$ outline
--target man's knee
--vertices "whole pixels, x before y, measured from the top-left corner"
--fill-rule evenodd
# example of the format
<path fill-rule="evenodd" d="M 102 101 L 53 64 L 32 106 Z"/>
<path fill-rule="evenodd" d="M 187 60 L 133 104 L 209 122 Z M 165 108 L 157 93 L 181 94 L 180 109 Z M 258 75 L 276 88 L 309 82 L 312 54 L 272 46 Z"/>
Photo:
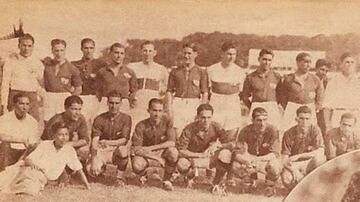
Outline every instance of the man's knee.
<path fill-rule="evenodd" d="M 170 163 L 176 163 L 178 159 L 179 155 L 179 154 L 178 150 L 174 147 L 169 147 L 171 148 L 168 148 L 164 151 L 163 156 L 166 161 Z"/>
<path fill-rule="evenodd" d="M 218 154 L 217 159 L 222 163 L 228 164 L 231 163 L 232 153 L 230 150 L 226 149 L 221 149 L 223 150 L 220 150 Z"/>
<path fill-rule="evenodd" d="M 84 162 L 89 159 L 90 151 L 89 145 L 84 145 L 86 146 L 81 147 L 76 150 L 79 160 Z"/>
<path fill-rule="evenodd" d="M 113 160 L 112 158 L 113 164 L 117 165 L 118 169 L 121 170 L 125 170 L 127 166 L 128 162 L 128 158 L 129 152 L 128 148 L 124 146 L 120 146 L 114 151 L 113 156 Z"/>
<path fill-rule="evenodd" d="M 311 159 L 306 168 L 306 173 L 309 173 L 310 172 L 319 166 L 326 162 L 326 156 L 323 154 L 319 154 L 317 155 L 316 155 Z"/>
<path fill-rule="evenodd" d="M 115 149 L 114 154 L 115 155 L 120 158 L 124 158 L 128 157 L 130 152 L 128 147 L 124 146 L 119 146 L 119 147 Z"/>
<path fill-rule="evenodd" d="M 131 164 L 132 162 L 132 169 L 134 173 L 139 174 L 143 173 L 148 166 L 148 163 L 145 158 L 138 156 L 134 156 L 132 159 Z"/>
<path fill-rule="evenodd" d="M 276 159 L 277 160 L 273 160 L 269 161 L 265 168 L 266 172 L 266 178 L 272 181 L 276 181 L 279 177 L 282 169 L 282 165 L 280 161 Z"/>
<path fill-rule="evenodd" d="M 295 186 L 296 184 L 295 179 L 292 173 L 287 169 L 283 169 L 280 175 L 281 177 L 282 182 L 285 187 L 287 188 L 291 188 Z"/>
<path fill-rule="evenodd" d="M 184 158 L 179 158 L 178 162 L 177 163 L 177 167 L 178 171 L 182 174 L 186 174 L 189 170 L 191 166 L 191 162 L 188 159 Z"/>
<path fill-rule="evenodd" d="M 239 162 L 235 161 L 233 161 L 230 168 L 231 172 L 232 173 L 239 178 L 244 178 L 245 176 L 249 176 L 249 173 L 246 168 L 245 165 Z"/>

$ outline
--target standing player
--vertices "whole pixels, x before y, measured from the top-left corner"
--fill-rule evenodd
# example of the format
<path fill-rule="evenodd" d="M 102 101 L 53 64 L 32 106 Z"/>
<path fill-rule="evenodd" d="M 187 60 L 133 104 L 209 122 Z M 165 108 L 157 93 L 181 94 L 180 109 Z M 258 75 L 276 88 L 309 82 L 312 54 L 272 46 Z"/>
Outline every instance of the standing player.
<path fill-rule="evenodd" d="M 125 52 L 125 48 L 122 44 L 118 43 L 114 43 L 110 48 L 110 56 L 111 60 L 109 65 L 100 69 L 97 74 L 96 81 L 97 88 L 96 95 L 100 103 L 99 109 L 98 113 L 102 113 L 107 111 L 107 103 L 106 98 L 109 92 L 113 91 L 117 91 L 126 99 L 122 99 L 123 104 L 122 111 L 129 113 L 131 107 L 133 108 L 137 99 L 136 97 L 137 85 L 137 79 L 135 74 L 133 70 L 129 68 L 124 64 Z"/>
<path fill-rule="evenodd" d="M 87 121 L 90 126 L 97 111 L 97 104 L 98 102 L 96 96 L 96 85 L 95 80 L 98 70 L 106 65 L 106 63 L 98 59 L 94 59 L 95 45 L 95 41 L 90 38 L 85 38 L 81 40 L 81 50 L 84 56 L 79 60 L 71 62 L 80 72 L 80 76 L 83 82 L 82 87 L 82 91 L 80 96 L 84 103 L 82 107 L 82 112 L 87 120 Z"/>
<path fill-rule="evenodd" d="M 155 98 L 163 98 L 165 94 L 168 80 L 168 72 L 166 68 L 158 63 L 154 62 L 154 58 L 157 53 L 154 43 L 149 41 L 145 41 L 141 46 L 142 56 L 142 61 L 134 63 L 131 63 L 127 66 L 135 72 L 137 79 L 137 85 L 138 89 L 137 94 L 137 103 L 135 107 L 131 111 L 134 123 L 137 123 L 147 116 L 146 114 L 146 109 L 150 99 Z"/>
<path fill-rule="evenodd" d="M 208 68 L 208 72 L 211 89 L 211 94 L 210 103 L 214 108 L 215 113 L 214 116 L 214 120 L 219 123 L 220 123 L 223 128 L 232 132 L 235 132 L 236 128 L 240 127 L 242 122 L 241 111 L 240 94 L 245 77 L 245 71 L 240 67 L 234 63 L 236 59 L 237 51 L 235 46 L 232 43 L 226 42 L 221 46 L 222 54 L 222 59 L 220 63 L 215 64 Z"/>
<path fill-rule="evenodd" d="M 324 92 L 324 88 L 318 77 L 310 73 L 309 72 L 311 62 L 311 58 L 309 54 L 303 52 L 298 54 L 296 58 L 297 66 L 297 70 L 293 73 L 289 74 L 285 76 L 280 88 L 280 93 L 279 97 L 282 105 L 285 109 L 283 119 L 283 123 L 281 129 L 286 130 L 294 124 L 296 113 L 297 108 L 303 105 L 307 105 L 314 111 L 318 111 L 322 106 L 323 96 Z M 317 123 L 315 115 L 312 118 L 312 123 L 316 124 Z"/>
<path fill-rule="evenodd" d="M 168 106 L 171 107 L 169 110 L 178 134 L 180 134 L 183 128 L 188 124 L 194 120 L 195 116 L 194 112 L 199 104 L 207 102 L 208 94 L 208 78 L 206 72 L 197 65 L 195 64 L 195 60 L 198 54 L 198 47 L 194 44 L 184 44 L 183 47 L 183 57 L 184 63 L 177 68 L 172 70 L 169 75 L 167 91 L 167 96 Z"/>
<path fill-rule="evenodd" d="M 178 150 L 175 148 L 176 134 L 171 122 L 164 114 L 164 106 L 163 101 L 157 98 L 152 98 L 148 104 L 148 110 L 150 117 L 141 121 L 136 125 L 133 137 L 132 138 L 132 167 L 134 172 L 139 175 L 145 176 L 147 167 L 159 165 L 164 167 L 163 185 L 165 190 L 173 190 L 172 184 L 170 180 L 172 174 L 176 167 L 176 163 L 178 159 Z"/>
<path fill-rule="evenodd" d="M 296 118 L 297 124 L 286 131 L 284 134 L 282 142 L 282 153 L 284 161 L 284 168 L 281 174 L 282 180 L 285 187 L 292 188 L 306 175 L 326 161 L 326 158 L 324 152 L 324 147 L 323 138 L 320 130 L 317 125 L 312 124 L 311 120 L 312 112 L 310 108 L 306 106 L 302 106 L 296 110 Z"/>
<path fill-rule="evenodd" d="M 75 67 L 65 58 L 66 44 L 65 40 L 59 39 L 53 39 L 51 42 L 52 52 L 54 57 L 53 59 L 47 58 L 44 59 L 45 70 L 44 73 L 44 83 L 46 91 L 46 97 L 44 100 L 44 120 L 48 121 L 54 114 L 62 112 L 64 100 L 71 94 L 76 95 L 80 95 L 82 90 L 82 82 L 79 70 Z"/>
<path fill-rule="evenodd" d="M 352 54 L 348 53 L 344 53 L 340 59 L 341 64 L 340 65 L 341 73 L 334 76 L 329 82 L 326 89 L 325 94 L 324 107 L 327 111 L 325 119 L 327 120 L 331 120 L 330 125 L 326 128 L 333 128 L 337 127 L 340 122 L 340 118 L 343 113 L 347 112 L 351 112 L 357 117 L 359 116 L 360 90 L 360 78 L 356 74 L 356 65 L 355 58 Z"/>
<path fill-rule="evenodd" d="M 252 109 L 259 107 L 264 108 L 267 112 L 271 120 L 267 120 L 277 126 L 279 126 L 281 122 L 281 112 L 278 110 L 280 109 L 278 105 L 279 101 L 279 85 L 281 82 L 281 75 L 271 69 L 271 65 L 274 55 L 272 50 L 266 49 L 262 49 L 259 54 L 259 58 L 258 59 L 259 63 L 259 67 L 253 72 L 248 75 L 245 80 L 242 92 L 242 99 L 245 104 L 250 109 L 250 114 L 252 114 Z M 251 101 L 250 101 L 249 97 L 252 97 Z"/>
<path fill-rule="evenodd" d="M 34 38 L 29 34 L 26 34 L 18 39 L 18 47 L 20 51 L 19 53 L 14 55 L 7 61 L 3 67 L 3 78 L 1 86 L 1 99 L 4 110 L 7 108 L 10 112 L 14 107 L 15 103 L 12 102 L 12 98 L 15 94 L 19 93 L 26 94 L 30 99 L 30 108 L 29 113 L 39 122 L 39 100 L 41 100 L 45 94 L 44 85 L 43 83 L 44 67 L 40 60 L 35 58 L 32 54 L 34 46 Z"/>

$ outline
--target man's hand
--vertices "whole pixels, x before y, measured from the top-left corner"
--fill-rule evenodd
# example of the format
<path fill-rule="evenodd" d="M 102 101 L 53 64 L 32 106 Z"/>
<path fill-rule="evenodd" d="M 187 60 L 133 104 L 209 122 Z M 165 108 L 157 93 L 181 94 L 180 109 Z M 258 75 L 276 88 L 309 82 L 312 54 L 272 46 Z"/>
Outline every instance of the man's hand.
<path fill-rule="evenodd" d="M 207 150 L 206 151 L 210 156 L 215 154 L 215 153 L 220 147 L 220 145 L 215 142 L 216 143 L 211 144 Z"/>
<path fill-rule="evenodd" d="M 298 160 L 299 159 L 299 155 L 294 155 L 289 157 L 290 162 L 294 162 Z"/>

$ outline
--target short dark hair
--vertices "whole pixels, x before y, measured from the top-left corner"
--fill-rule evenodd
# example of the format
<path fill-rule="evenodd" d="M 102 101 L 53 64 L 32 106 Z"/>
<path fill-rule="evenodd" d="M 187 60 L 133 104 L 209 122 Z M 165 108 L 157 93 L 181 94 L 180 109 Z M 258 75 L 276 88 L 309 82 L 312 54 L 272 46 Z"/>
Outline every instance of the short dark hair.
<path fill-rule="evenodd" d="M 155 44 L 152 42 L 148 40 L 144 42 L 143 42 L 140 47 L 141 49 L 146 45 L 153 45 L 153 46 L 155 50 Z"/>
<path fill-rule="evenodd" d="M 354 55 L 353 54 L 349 52 L 347 52 L 343 53 L 340 57 L 340 61 L 342 62 L 348 57 L 353 57 Z"/>
<path fill-rule="evenodd" d="M 92 43 L 95 47 L 95 41 L 93 39 L 89 38 L 85 38 L 81 40 L 81 46 L 82 48 L 84 44 L 87 43 Z"/>
<path fill-rule="evenodd" d="M 51 131 L 53 136 L 56 134 L 59 129 L 65 128 L 69 129 L 68 128 L 67 124 L 63 121 L 58 121 L 54 123 L 51 127 Z"/>
<path fill-rule="evenodd" d="M 296 61 L 298 62 L 302 61 L 305 57 L 310 57 L 310 54 L 305 52 L 300 52 L 296 57 Z"/>
<path fill-rule="evenodd" d="M 312 113 L 311 109 L 307 106 L 306 107 L 305 105 L 300 107 L 296 110 L 296 114 L 297 116 L 301 113 L 310 113 L 311 114 Z"/>
<path fill-rule="evenodd" d="M 30 34 L 29 33 L 25 33 L 24 35 L 18 38 L 18 42 L 20 45 L 21 41 L 26 40 L 31 40 L 34 45 L 35 42 L 34 37 Z"/>
<path fill-rule="evenodd" d="M 185 45 L 184 43 L 182 47 L 183 49 L 187 48 L 191 48 L 194 52 L 198 52 L 198 46 L 194 43 L 185 43 Z"/>
<path fill-rule="evenodd" d="M 23 93 L 18 93 L 14 95 L 12 99 L 13 103 L 17 103 L 19 100 L 19 98 L 27 97 L 30 101 L 30 97 L 27 95 Z"/>
<path fill-rule="evenodd" d="M 113 51 L 114 48 L 121 48 L 125 49 L 125 46 L 120 43 L 117 42 L 115 43 L 110 46 L 110 51 Z"/>
<path fill-rule="evenodd" d="M 54 39 L 52 40 L 51 41 L 51 46 L 52 48 L 56 45 L 60 44 L 64 45 L 65 49 L 66 47 L 66 41 L 62 39 Z"/>
<path fill-rule="evenodd" d="M 72 104 L 76 103 L 77 104 L 81 104 L 82 106 L 83 102 L 83 101 L 79 96 L 75 95 L 70 95 L 72 96 L 69 96 L 65 99 L 64 104 L 65 109 L 69 108 Z"/>
<path fill-rule="evenodd" d="M 164 103 L 161 99 L 157 98 L 153 98 L 149 101 L 148 105 L 148 109 L 150 109 L 151 108 L 153 104 L 159 104 L 164 105 Z"/>
<path fill-rule="evenodd" d="M 214 110 L 212 106 L 209 104 L 200 104 L 197 108 L 197 115 L 198 115 L 203 111 L 211 111 L 212 115 L 214 111 Z"/>
<path fill-rule="evenodd" d="M 110 97 L 117 97 L 122 98 L 122 94 L 118 91 L 117 90 L 114 90 L 110 91 L 107 95 L 108 100 Z"/>
<path fill-rule="evenodd" d="M 261 49 L 261 51 L 259 53 L 259 57 L 262 57 L 263 55 L 268 54 L 272 55 L 273 58 L 274 56 L 274 54 L 272 50 L 270 49 Z"/>
<path fill-rule="evenodd" d="M 267 111 L 263 108 L 262 107 L 258 107 L 254 109 L 252 113 L 252 119 L 254 119 L 258 116 L 266 116 L 268 115 Z"/>
<path fill-rule="evenodd" d="M 236 49 L 236 47 L 232 42 L 228 41 L 226 42 L 224 42 L 221 47 L 221 50 L 224 52 L 228 51 L 230 49 Z"/>
<path fill-rule="evenodd" d="M 353 113 L 349 112 L 347 112 L 341 115 L 341 120 L 340 118 L 341 122 L 343 119 L 353 119 L 355 124 L 357 122 L 357 118 L 356 117 Z"/>
<path fill-rule="evenodd" d="M 316 61 L 315 68 L 323 67 L 321 66 L 327 66 L 325 67 L 329 68 L 331 67 L 331 63 L 325 59 L 319 59 Z"/>

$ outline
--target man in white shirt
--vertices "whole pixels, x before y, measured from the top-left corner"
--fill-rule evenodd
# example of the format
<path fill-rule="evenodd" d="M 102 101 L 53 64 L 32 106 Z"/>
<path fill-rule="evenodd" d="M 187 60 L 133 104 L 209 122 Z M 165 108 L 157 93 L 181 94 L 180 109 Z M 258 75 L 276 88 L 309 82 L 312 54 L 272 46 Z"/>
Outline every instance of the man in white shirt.
<path fill-rule="evenodd" d="M 167 86 L 168 78 L 168 73 L 167 69 L 163 66 L 155 62 L 154 59 L 157 53 L 154 43 L 149 41 L 146 41 L 141 45 L 142 61 L 128 64 L 128 67 L 134 71 L 136 75 L 137 79 L 137 84 L 138 90 L 136 96 L 137 104 L 131 109 L 130 113 L 133 119 L 134 125 L 148 116 L 146 113 L 147 109 L 147 105 L 152 98 L 163 98 L 165 95 Z"/>
<path fill-rule="evenodd" d="M 328 129 L 334 128 L 339 126 L 340 120 L 341 115 L 346 112 L 350 112 L 354 114 L 357 118 L 359 113 L 360 91 L 360 78 L 356 74 L 356 64 L 355 59 L 353 55 L 349 53 L 345 53 L 340 57 L 341 62 L 340 66 L 341 74 L 338 74 L 328 81 L 327 87 L 325 91 L 324 100 L 323 107 L 324 105 L 324 116 L 325 120 L 330 120 L 326 127 Z"/>
<path fill-rule="evenodd" d="M 15 107 L 14 111 L 7 113 L 0 117 L 0 171 L 4 170 L 8 166 L 13 164 L 17 162 L 21 156 L 25 153 L 26 149 L 30 149 L 38 142 L 39 138 L 39 133 L 37 121 L 31 116 L 28 113 L 30 106 L 30 99 L 27 95 L 23 94 L 16 94 L 13 98 L 13 102 L 15 103 Z"/>
<path fill-rule="evenodd" d="M 241 111 L 240 94 L 246 76 L 245 72 L 242 68 L 235 64 L 236 57 L 237 53 L 236 47 L 232 43 L 226 42 L 221 46 L 222 54 L 222 60 L 218 63 L 211 66 L 208 69 L 209 82 L 211 87 L 211 92 L 210 103 L 214 108 L 215 113 L 214 116 L 214 120 L 219 123 L 226 130 L 233 130 L 241 126 Z"/>
<path fill-rule="evenodd" d="M 34 45 L 34 38 L 30 34 L 26 34 L 19 38 L 19 42 L 18 47 L 20 51 L 16 54 L 10 56 L 9 60 L 5 61 L 5 64 L 3 68 L 3 78 L 1 90 L 1 104 L 4 110 L 7 108 L 10 112 L 14 108 L 14 104 L 12 101 L 12 97 L 16 94 L 20 92 L 26 94 L 30 99 L 30 109 L 29 113 L 37 120 L 39 121 L 39 102 L 44 94 L 43 81 L 44 67 L 40 60 L 32 56 Z"/>
<path fill-rule="evenodd" d="M 33 152 L 22 161 L 21 161 L 15 166 L 14 166 L 0 174 L 0 179 L 7 173 L 15 173 L 14 178 L 9 180 L 1 181 L 0 186 L 0 191 L 4 193 L 27 194 L 35 195 L 39 194 L 41 190 L 43 190 L 48 180 L 57 180 L 66 166 L 80 174 L 81 180 L 89 190 L 89 184 L 85 175 L 82 169 L 82 166 L 77 157 L 75 149 L 69 144 L 67 144 L 69 137 L 69 133 L 64 122 L 58 122 L 52 126 L 52 132 L 55 139 L 41 142 Z M 17 169 L 17 171 L 10 172 Z"/>

